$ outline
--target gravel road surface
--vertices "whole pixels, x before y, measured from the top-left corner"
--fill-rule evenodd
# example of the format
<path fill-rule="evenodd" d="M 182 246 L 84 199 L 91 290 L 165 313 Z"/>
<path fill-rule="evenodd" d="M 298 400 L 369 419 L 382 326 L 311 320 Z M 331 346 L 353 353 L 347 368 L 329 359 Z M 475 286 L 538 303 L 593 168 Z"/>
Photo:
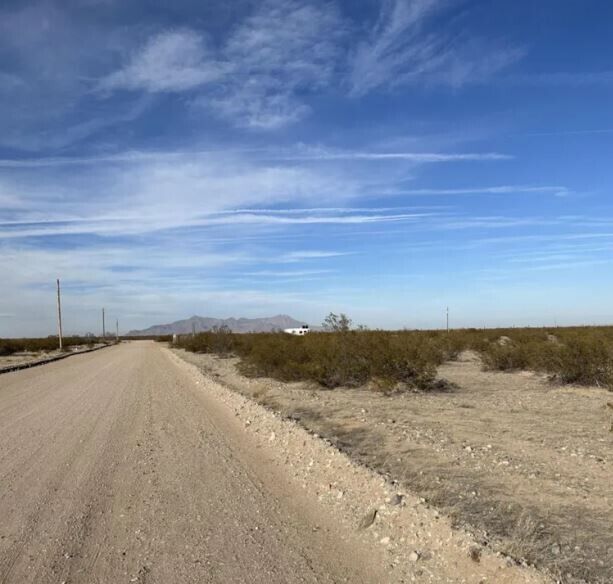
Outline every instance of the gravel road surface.
<path fill-rule="evenodd" d="M 384 552 L 378 553 L 330 518 L 284 475 L 283 469 L 271 463 L 264 450 L 252 442 L 241 421 L 203 389 L 170 353 L 152 342 L 133 342 L 43 366 L 0 376 L 0 584 L 42 583 L 198 583 L 389 582 Z"/>

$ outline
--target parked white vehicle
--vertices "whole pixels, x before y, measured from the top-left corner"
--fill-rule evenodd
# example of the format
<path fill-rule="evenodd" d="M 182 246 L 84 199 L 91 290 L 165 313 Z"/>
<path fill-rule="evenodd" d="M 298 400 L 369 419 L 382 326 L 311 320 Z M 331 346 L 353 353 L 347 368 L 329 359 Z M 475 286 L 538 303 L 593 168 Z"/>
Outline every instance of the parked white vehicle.
<path fill-rule="evenodd" d="M 302 327 L 296 328 L 288 328 L 283 330 L 283 332 L 289 334 L 302 336 L 310 332 L 310 329 L 308 325 L 303 325 Z"/>

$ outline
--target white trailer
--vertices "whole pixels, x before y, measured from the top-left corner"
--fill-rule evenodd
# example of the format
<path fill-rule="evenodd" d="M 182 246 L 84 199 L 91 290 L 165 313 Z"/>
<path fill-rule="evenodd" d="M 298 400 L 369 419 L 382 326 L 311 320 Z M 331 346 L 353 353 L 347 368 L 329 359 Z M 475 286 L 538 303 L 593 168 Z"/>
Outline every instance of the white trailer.
<path fill-rule="evenodd" d="M 311 331 L 310 330 L 308 325 L 302 325 L 301 327 L 295 328 L 288 328 L 283 330 L 284 333 L 289 334 L 295 335 L 302 336 L 309 333 Z"/>

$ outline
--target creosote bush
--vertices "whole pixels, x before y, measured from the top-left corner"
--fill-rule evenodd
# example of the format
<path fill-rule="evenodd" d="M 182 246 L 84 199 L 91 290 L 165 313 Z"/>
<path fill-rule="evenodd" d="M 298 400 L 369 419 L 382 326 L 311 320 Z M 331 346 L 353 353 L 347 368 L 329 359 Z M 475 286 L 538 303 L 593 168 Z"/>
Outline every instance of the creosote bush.
<path fill-rule="evenodd" d="M 444 361 L 444 351 L 429 339 L 420 339 L 409 333 L 390 333 L 378 331 L 358 331 L 344 330 L 339 332 L 323 333 L 314 333 L 301 337 L 279 333 L 238 334 L 214 332 L 208 332 L 180 339 L 180 345 L 189 351 L 227 354 L 231 352 L 241 357 L 241 371 L 247 375 L 272 377 L 284 381 L 312 380 L 327 388 L 360 386 L 372 379 L 384 380 L 391 385 L 402 384 L 408 388 L 425 390 L 434 387 L 436 366 Z"/>
<path fill-rule="evenodd" d="M 595 335 L 586 338 L 578 337 L 571 338 L 558 348 L 549 366 L 551 371 L 562 383 L 573 383 L 604 386 L 609 388 L 613 388 L 613 352 L 611 344 L 606 342 L 606 338 Z"/>
<path fill-rule="evenodd" d="M 575 328 L 557 329 L 555 335 L 543 330 L 523 329 L 516 331 L 506 331 L 510 342 L 502 343 L 495 341 L 489 342 L 480 350 L 485 369 L 504 371 L 521 370 L 532 370 L 550 374 L 552 378 L 562 383 L 571 384 L 598 385 L 613 389 L 613 335 L 608 327 Z"/>

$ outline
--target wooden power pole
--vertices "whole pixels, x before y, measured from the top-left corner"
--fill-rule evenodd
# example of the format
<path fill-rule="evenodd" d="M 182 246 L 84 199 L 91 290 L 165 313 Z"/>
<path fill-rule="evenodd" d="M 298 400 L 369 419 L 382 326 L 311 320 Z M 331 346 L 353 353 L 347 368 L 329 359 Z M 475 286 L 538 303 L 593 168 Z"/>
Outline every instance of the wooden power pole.
<path fill-rule="evenodd" d="M 105 321 L 105 310 L 106 309 L 102 308 L 102 332 L 103 340 L 107 339 L 106 338 Z"/>
<path fill-rule="evenodd" d="M 57 302 L 58 324 L 58 331 L 59 345 L 59 349 L 62 350 L 63 346 L 62 318 L 61 309 L 60 281 L 58 277 L 57 282 Z"/>
<path fill-rule="evenodd" d="M 118 319 L 116 319 L 116 341 L 119 342 L 119 330 Z"/>
<path fill-rule="evenodd" d="M 447 307 L 446 310 L 446 327 L 447 335 L 449 332 L 449 307 Z"/>

